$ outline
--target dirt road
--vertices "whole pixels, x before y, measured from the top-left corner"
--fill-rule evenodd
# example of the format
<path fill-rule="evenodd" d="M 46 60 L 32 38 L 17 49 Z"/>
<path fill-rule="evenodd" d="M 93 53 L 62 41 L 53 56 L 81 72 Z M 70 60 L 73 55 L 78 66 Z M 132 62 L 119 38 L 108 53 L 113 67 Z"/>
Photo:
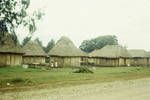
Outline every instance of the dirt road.
<path fill-rule="evenodd" d="M 0 93 L 0 100 L 150 100 L 150 78 L 145 78 L 147 79 L 141 79 L 126 81 L 122 81 L 112 82 L 92 84 L 83 85 L 68 87 L 59 88 L 55 89 L 46 89 L 27 91 L 23 92 L 7 93 Z"/>

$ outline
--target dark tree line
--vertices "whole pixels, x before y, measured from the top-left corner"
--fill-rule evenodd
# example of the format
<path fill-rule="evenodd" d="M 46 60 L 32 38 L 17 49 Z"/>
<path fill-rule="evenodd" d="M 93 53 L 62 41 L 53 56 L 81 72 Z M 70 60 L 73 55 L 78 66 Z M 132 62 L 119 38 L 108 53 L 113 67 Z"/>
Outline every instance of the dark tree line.
<path fill-rule="evenodd" d="M 48 43 L 46 47 L 44 49 L 47 54 L 55 45 L 55 42 L 52 38 Z"/>
<path fill-rule="evenodd" d="M 43 46 L 41 39 L 40 41 L 39 38 L 36 38 L 35 41 L 37 41 L 39 45 L 43 48 L 43 49 L 47 54 L 55 45 L 55 41 L 52 39 L 50 40 L 46 46 Z"/>
<path fill-rule="evenodd" d="M 81 43 L 80 48 L 82 50 L 88 53 L 91 52 L 96 49 L 100 49 L 105 46 L 108 45 L 114 45 L 118 44 L 118 40 L 116 36 L 114 35 L 107 35 L 105 36 L 100 36 L 96 38 L 89 40 L 85 40 Z"/>
<path fill-rule="evenodd" d="M 55 45 L 55 42 L 52 38 L 45 47 L 44 45 L 43 47 L 43 45 L 42 41 L 38 38 L 35 39 L 35 40 L 43 49 L 47 54 Z M 28 37 L 24 38 L 23 43 L 22 41 L 22 46 L 24 46 L 30 41 L 32 37 Z"/>

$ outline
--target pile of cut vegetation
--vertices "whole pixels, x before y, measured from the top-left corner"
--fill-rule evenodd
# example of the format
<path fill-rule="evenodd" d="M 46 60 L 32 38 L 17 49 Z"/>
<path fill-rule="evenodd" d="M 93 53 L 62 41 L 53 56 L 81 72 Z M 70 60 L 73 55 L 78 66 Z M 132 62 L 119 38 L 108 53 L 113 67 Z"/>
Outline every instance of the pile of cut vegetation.
<path fill-rule="evenodd" d="M 79 68 L 72 73 L 95 73 L 87 67 L 77 67 Z"/>

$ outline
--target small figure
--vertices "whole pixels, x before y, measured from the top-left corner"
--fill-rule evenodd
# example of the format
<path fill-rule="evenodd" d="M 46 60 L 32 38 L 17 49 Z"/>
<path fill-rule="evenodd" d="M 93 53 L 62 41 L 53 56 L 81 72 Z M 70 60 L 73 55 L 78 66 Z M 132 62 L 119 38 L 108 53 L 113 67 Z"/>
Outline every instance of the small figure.
<path fill-rule="evenodd" d="M 52 61 L 51 63 L 51 67 L 54 67 L 54 65 Z"/>
<path fill-rule="evenodd" d="M 55 67 L 58 67 L 58 63 L 56 61 L 55 63 Z"/>

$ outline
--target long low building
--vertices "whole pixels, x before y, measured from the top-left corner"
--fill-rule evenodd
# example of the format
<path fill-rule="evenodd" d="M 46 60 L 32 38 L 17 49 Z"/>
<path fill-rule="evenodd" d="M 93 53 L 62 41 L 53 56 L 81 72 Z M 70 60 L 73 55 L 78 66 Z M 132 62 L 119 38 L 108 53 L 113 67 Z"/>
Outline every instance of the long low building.
<path fill-rule="evenodd" d="M 130 49 L 132 50 L 128 50 L 131 56 L 131 61 L 130 62 L 131 66 L 148 66 L 149 64 L 149 59 L 146 51 L 145 50 L 135 49 Z"/>
<path fill-rule="evenodd" d="M 54 47 L 50 50 L 48 54 L 50 57 L 50 63 L 51 67 L 57 67 L 72 66 L 79 66 L 83 63 L 86 63 L 87 61 L 87 55 L 75 46 L 71 40 L 67 37 L 64 36 L 60 38 Z"/>
<path fill-rule="evenodd" d="M 102 48 L 103 49 L 96 50 L 89 54 L 89 64 L 97 66 L 130 66 L 130 55 L 127 50 L 123 47 L 118 45 L 108 45 Z"/>

